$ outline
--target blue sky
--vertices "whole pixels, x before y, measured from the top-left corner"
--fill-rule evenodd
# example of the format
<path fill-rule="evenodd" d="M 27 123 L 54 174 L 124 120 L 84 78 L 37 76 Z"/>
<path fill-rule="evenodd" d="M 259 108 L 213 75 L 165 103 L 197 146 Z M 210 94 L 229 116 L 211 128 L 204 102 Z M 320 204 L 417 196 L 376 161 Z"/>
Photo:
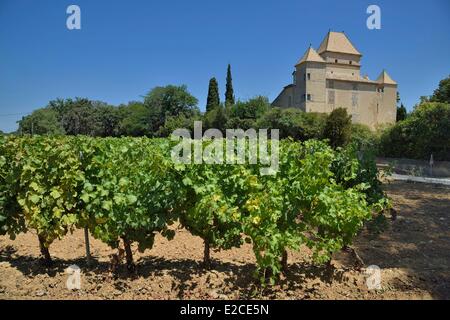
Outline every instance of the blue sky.
<path fill-rule="evenodd" d="M 249 0 L 206 1 L 194 0 L 149 1 L 139 0 L 70 0 L 0 0 L 0 130 L 11 131 L 17 128 L 16 122 L 24 114 L 46 105 L 48 101 L 60 97 L 66 98 L 79 96 L 116 104 L 138 99 L 156 85 L 186 84 L 191 93 L 199 99 L 199 108 L 204 109 L 209 79 L 214 76 L 218 79 L 222 98 L 225 90 L 226 65 L 232 63 L 235 93 L 238 99 L 246 99 L 261 94 L 274 99 L 284 85 L 290 83 L 294 65 L 310 44 L 317 48 L 328 30 L 344 31 L 363 55 L 362 72 L 375 79 L 384 67 L 397 83 L 404 105 L 410 110 L 422 95 L 430 95 L 440 80 L 450 74 L 450 0 L 412 1 L 355 1 Z M 382 30 L 369 30 L 366 26 L 366 8 L 371 4 L 380 5 L 382 15 Z M 72 3 L 81 7 L 82 29 L 70 31 L 66 28 L 66 9 Z"/>

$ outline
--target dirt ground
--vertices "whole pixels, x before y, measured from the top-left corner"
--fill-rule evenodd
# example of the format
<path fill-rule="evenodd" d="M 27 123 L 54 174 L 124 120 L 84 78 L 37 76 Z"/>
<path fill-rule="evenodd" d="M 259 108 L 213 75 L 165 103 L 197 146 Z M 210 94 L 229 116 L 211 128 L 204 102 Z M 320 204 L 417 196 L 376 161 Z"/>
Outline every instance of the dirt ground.
<path fill-rule="evenodd" d="M 253 299 L 450 299 L 450 189 L 430 185 L 393 182 L 385 186 L 397 212 L 397 218 L 394 222 L 389 219 L 370 224 L 355 240 L 354 248 L 366 265 L 378 265 L 381 269 L 381 289 L 369 291 L 366 282 L 368 276 L 366 267 L 360 270 L 354 268 L 356 260 L 350 253 L 343 252 L 336 255 L 333 260 L 333 270 L 311 264 L 308 258 L 308 249 L 289 253 L 289 271 L 276 286 L 262 291 L 255 285 L 252 275 L 255 269 L 255 259 L 250 245 L 228 251 L 212 252 L 213 270 L 204 270 L 201 266 L 203 244 L 200 238 L 192 236 L 185 230 L 179 230 L 174 240 L 170 242 L 158 236 L 153 249 L 141 254 L 134 247 L 137 270 L 135 274 L 130 275 L 124 267 L 120 268 L 115 279 L 109 275 L 111 248 L 91 238 L 94 266 L 88 269 L 85 259 L 84 235 L 82 231 L 78 231 L 51 245 L 50 251 L 56 263 L 50 268 L 43 267 L 39 258 L 39 248 L 36 235 L 32 233 L 20 235 L 13 242 L 6 237 L 0 237 L 0 299 Z M 81 289 L 73 291 L 67 290 L 66 283 L 68 276 L 65 269 L 74 263 L 81 268 Z"/>

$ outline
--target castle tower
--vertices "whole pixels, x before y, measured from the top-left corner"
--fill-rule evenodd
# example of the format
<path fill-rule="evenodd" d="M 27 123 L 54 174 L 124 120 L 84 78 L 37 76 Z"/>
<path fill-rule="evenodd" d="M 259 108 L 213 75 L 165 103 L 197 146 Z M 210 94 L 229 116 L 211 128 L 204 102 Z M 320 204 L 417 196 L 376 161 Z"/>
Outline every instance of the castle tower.
<path fill-rule="evenodd" d="M 307 112 L 320 108 L 325 102 L 326 66 L 325 62 L 314 49 L 310 46 L 296 65 L 294 96 L 295 105 L 300 107 L 303 110 Z M 325 112 L 325 110 L 321 110 L 320 112 Z"/>
<path fill-rule="evenodd" d="M 318 53 L 327 64 L 327 76 L 336 77 L 342 76 L 349 77 L 356 79 L 360 78 L 360 69 L 361 65 L 360 62 L 362 55 L 354 46 L 343 32 L 335 32 L 329 31 L 318 48 Z"/>
<path fill-rule="evenodd" d="M 377 114 L 377 123 L 394 123 L 396 120 L 397 91 L 397 84 L 388 74 L 384 69 L 379 76 L 376 81 L 379 84 L 377 88 L 379 99 Z"/>

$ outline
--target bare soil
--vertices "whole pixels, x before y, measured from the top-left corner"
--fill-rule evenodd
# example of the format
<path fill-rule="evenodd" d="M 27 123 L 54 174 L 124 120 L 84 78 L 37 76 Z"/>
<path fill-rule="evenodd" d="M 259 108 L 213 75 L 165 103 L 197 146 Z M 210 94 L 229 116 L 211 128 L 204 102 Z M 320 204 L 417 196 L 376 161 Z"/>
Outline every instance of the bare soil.
<path fill-rule="evenodd" d="M 13 241 L 6 237 L 0 237 L 0 299 L 253 299 L 450 299 L 450 189 L 430 185 L 393 182 L 384 186 L 394 203 L 397 214 L 396 220 L 386 219 L 370 223 L 355 240 L 353 247 L 365 264 L 364 268 L 358 270 L 355 256 L 348 252 L 341 252 L 335 255 L 331 268 L 312 265 L 308 250 L 304 248 L 298 252 L 289 252 L 289 270 L 277 286 L 263 290 L 257 286 L 252 275 L 255 269 L 255 260 L 250 244 L 229 251 L 212 252 L 212 270 L 202 269 L 203 241 L 182 229 L 178 230 L 175 239 L 170 241 L 158 236 L 153 249 L 141 254 L 133 247 L 137 267 L 135 273 L 130 274 L 122 264 L 113 277 L 110 271 L 110 255 L 116 252 L 91 237 L 91 248 L 94 260 L 91 268 L 86 265 L 83 231 L 79 230 L 52 244 L 50 250 L 55 262 L 52 267 L 44 267 L 39 257 L 39 247 L 37 236 L 31 232 L 20 235 Z M 66 288 L 67 275 L 66 268 L 74 263 L 81 268 L 81 289 L 72 291 Z M 367 276 L 366 267 L 374 264 L 381 268 L 381 289 L 369 290 L 366 284 Z"/>

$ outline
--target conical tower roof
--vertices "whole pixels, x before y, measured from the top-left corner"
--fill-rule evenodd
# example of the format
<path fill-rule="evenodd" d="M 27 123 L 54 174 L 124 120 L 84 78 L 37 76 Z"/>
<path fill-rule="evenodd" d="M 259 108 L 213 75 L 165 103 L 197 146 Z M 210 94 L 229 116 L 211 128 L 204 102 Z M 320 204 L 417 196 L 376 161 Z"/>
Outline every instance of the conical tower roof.
<path fill-rule="evenodd" d="M 314 49 L 310 46 L 307 50 L 303 56 L 297 64 L 297 65 L 301 64 L 305 62 L 325 62 Z"/>
<path fill-rule="evenodd" d="M 357 55 L 361 56 L 361 53 L 355 48 L 351 42 L 343 32 L 337 32 L 329 31 L 319 47 L 318 52 L 320 55 L 324 52 L 333 52 L 349 54 Z"/>
<path fill-rule="evenodd" d="M 383 70 L 379 77 L 378 77 L 376 81 L 380 83 L 387 84 L 397 84 L 388 74 L 385 70 Z"/>

